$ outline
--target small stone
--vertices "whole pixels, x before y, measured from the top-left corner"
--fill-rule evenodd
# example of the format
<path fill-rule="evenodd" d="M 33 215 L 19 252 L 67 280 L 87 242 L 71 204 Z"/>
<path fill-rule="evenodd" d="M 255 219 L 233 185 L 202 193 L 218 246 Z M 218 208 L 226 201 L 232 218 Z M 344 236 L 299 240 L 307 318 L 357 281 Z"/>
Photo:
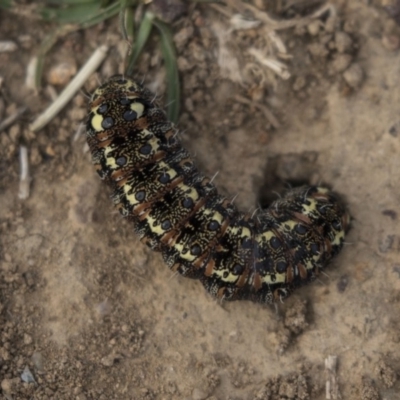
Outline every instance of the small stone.
<path fill-rule="evenodd" d="M 20 379 L 21 378 L 17 377 L 12 379 L 7 379 L 7 378 L 2 380 L 0 386 L 1 389 L 5 399 L 11 399 L 15 398 L 10 396 L 16 393 L 20 384 Z"/>
<path fill-rule="evenodd" d="M 188 61 L 187 59 L 181 56 L 179 56 L 177 61 L 178 69 L 181 71 L 187 71 L 191 69 L 192 67 L 192 66 Z"/>
<path fill-rule="evenodd" d="M 55 157 L 56 154 L 54 149 L 51 144 L 48 144 L 46 147 L 45 151 L 46 155 L 52 158 Z"/>
<path fill-rule="evenodd" d="M 345 71 L 349 66 L 351 64 L 352 58 L 349 54 L 338 54 L 336 58 L 334 59 L 332 64 L 333 70 L 337 73 Z"/>
<path fill-rule="evenodd" d="M 25 345 L 30 345 L 33 341 L 31 336 L 25 333 L 23 339 Z"/>
<path fill-rule="evenodd" d="M 207 393 L 202 390 L 198 388 L 195 388 L 192 393 L 192 400 L 203 400 L 207 398 L 208 397 L 208 393 Z"/>
<path fill-rule="evenodd" d="M 95 306 L 95 310 L 96 310 L 99 316 L 103 317 L 110 314 L 112 311 L 112 306 L 109 300 L 107 299 L 105 299 L 105 300 L 99 303 Z"/>
<path fill-rule="evenodd" d="M 337 49 L 339 53 L 344 53 L 349 52 L 351 51 L 353 42 L 349 34 L 342 32 L 338 31 L 340 32 L 336 32 L 335 37 L 335 41 L 336 49 Z"/>
<path fill-rule="evenodd" d="M 13 41 L 9 40 L 4 40 L 0 41 L 0 53 L 9 52 L 13 52 L 17 50 L 18 48 L 17 44 Z"/>
<path fill-rule="evenodd" d="M 344 72 L 343 77 L 346 82 L 351 88 L 356 89 L 360 87 L 364 76 L 363 71 L 359 64 L 355 63 L 354 63 Z"/>
<path fill-rule="evenodd" d="M 320 31 L 321 23 L 319 20 L 314 20 L 309 24 L 307 25 L 307 29 L 308 33 L 312 36 L 317 36 Z"/>
<path fill-rule="evenodd" d="M 75 75 L 77 71 L 77 65 L 72 61 L 67 62 L 63 62 L 51 68 L 48 74 L 47 79 L 48 83 L 52 85 L 64 86 L 70 81 L 71 77 Z"/>
<path fill-rule="evenodd" d="M 3 379 L 1 383 L 1 387 L 2 391 L 6 394 L 11 394 L 12 392 L 13 385 L 13 381 L 10 379 Z"/>
<path fill-rule="evenodd" d="M 103 365 L 107 367 L 110 367 L 115 364 L 114 363 L 120 359 L 120 357 L 114 353 L 112 353 L 107 356 L 103 357 L 101 360 L 102 365 Z"/>
<path fill-rule="evenodd" d="M 26 366 L 21 375 L 21 378 L 23 382 L 28 383 L 35 383 L 35 380 L 32 373 L 31 372 L 28 366 Z"/>

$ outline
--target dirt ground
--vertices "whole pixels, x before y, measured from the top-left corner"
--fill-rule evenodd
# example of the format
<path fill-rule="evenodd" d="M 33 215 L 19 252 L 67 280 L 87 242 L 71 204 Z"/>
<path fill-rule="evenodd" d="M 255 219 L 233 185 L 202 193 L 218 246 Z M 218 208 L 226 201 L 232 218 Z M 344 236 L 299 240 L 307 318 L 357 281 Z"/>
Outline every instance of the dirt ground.
<path fill-rule="evenodd" d="M 344 249 L 319 280 L 301 289 L 277 308 L 248 302 L 216 303 L 198 282 L 173 276 L 160 257 L 140 244 L 129 225 L 112 208 L 109 193 L 96 176 L 85 147 L 85 136 L 76 134 L 86 114 L 86 96 L 81 91 L 49 125 L 34 134 L 28 124 L 52 102 L 48 89 L 36 94 L 25 86 L 26 67 L 52 26 L 0 11 L 0 40 L 12 40 L 17 45 L 13 52 L 0 52 L 0 122 L 24 105 L 28 110 L 0 135 L 0 397 L 6 399 L 153 399 L 216 400 L 329 399 L 400 400 L 400 205 L 400 28 L 391 16 L 396 17 L 395 1 L 332 1 L 330 11 L 304 25 L 275 31 L 276 37 L 271 40 L 264 23 L 251 29 L 231 30 L 228 16 L 212 4 L 191 5 L 172 22 L 183 91 L 180 123 L 182 139 L 209 177 L 220 171 L 215 180 L 223 194 L 239 194 L 236 203 L 246 211 L 275 198 L 277 193 L 289 183 L 324 182 L 344 197 L 353 219 Z M 122 71 L 126 44 L 121 38 L 116 19 L 90 29 L 72 33 L 59 40 L 46 59 L 44 87 L 50 86 L 49 70 L 63 62 L 73 69 L 82 66 L 93 51 L 105 42 L 111 46 L 106 60 L 84 87 L 88 93 L 108 77 Z M 165 75 L 156 35 L 140 60 L 136 74 L 161 97 L 165 90 Z M 255 2 L 254 7 L 281 20 L 311 14 L 319 5 L 304 8 L 305 1 Z M 28 146 L 31 182 L 29 199 L 19 200 L 19 144 Z M 288 53 L 278 59 L 288 66 L 289 79 L 279 77 L 257 59 L 254 48 L 277 59 L 277 42 L 284 44 Z M 325 358 L 337 355 L 337 369 L 325 369 Z M 53 86 L 59 93 L 63 86 Z"/>

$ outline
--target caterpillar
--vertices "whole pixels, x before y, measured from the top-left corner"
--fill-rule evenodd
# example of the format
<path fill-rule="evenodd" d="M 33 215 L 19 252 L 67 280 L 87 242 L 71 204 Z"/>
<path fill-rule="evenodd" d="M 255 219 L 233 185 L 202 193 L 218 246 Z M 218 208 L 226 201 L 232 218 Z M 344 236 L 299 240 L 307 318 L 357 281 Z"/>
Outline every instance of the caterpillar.
<path fill-rule="evenodd" d="M 321 269 L 341 250 L 350 220 L 349 214 L 337 196 L 327 188 L 316 186 L 305 186 L 290 190 L 282 197 L 254 216 L 239 211 L 231 201 L 219 194 L 214 184 L 198 170 L 190 154 L 183 147 L 177 135 L 177 129 L 157 104 L 152 93 L 134 80 L 115 75 L 94 92 L 89 103 L 86 135 L 93 162 L 99 175 L 112 189 L 112 200 L 121 214 L 130 220 L 141 241 L 155 251 L 160 252 L 169 269 L 186 277 L 199 280 L 213 297 L 226 300 L 249 300 L 262 303 L 272 303 L 287 298 L 294 289 L 315 279 Z"/>

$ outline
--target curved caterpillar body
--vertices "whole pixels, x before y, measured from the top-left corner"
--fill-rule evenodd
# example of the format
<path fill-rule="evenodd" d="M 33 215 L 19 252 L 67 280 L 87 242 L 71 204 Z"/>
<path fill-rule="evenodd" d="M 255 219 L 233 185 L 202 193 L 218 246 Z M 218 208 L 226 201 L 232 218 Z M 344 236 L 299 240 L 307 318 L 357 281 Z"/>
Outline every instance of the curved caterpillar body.
<path fill-rule="evenodd" d="M 253 217 L 237 210 L 231 201 L 219 195 L 214 184 L 197 169 L 190 155 L 182 146 L 177 136 L 177 130 L 155 103 L 153 94 L 131 79 L 115 76 L 96 90 L 90 100 L 87 127 L 87 139 L 95 166 L 99 175 L 113 190 L 113 201 L 123 216 L 131 220 L 140 239 L 152 249 L 161 252 L 168 267 L 186 277 L 199 279 L 207 290 L 215 297 L 227 300 L 246 299 L 267 304 L 286 298 L 293 289 L 314 279 L 318 273 L 341 249 L 349 222 L 349 215 L 334 194 L 326 188 L 313 186 L 291 190 L 265 210 Z"/>

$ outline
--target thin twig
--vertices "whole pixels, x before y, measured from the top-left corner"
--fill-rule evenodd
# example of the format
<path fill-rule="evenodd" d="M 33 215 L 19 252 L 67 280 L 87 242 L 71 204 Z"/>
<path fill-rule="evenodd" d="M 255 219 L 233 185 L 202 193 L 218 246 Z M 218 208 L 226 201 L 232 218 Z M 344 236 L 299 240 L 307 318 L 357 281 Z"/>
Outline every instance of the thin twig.
<path fill-rule="evenodd" d="M 0 123 L 0 132 L 6 129 L 14 123 L 27 109 L 26 107 L 21 107 L 17 109 L 16 112 L 9 116 Z"/>
<path fill-rule="evenodd" d="M 326 4 L 310 15 L 306 17 L 288 20 L 276 20 L 270 17 L 267 13 L 260 10 L 254 6 L 248 3 L 245 3 L 240 0 L 226 0 L 226 3 L 241 13 L 243 13 L 244 9 L 250 10 L 254 15 L 258 19 L 265 23 L 267 26 L 273 30 L 278 30 L 287 29 L 296 26 L 302 26 L 306 25 L 313 19 L 321 17 L 324 14 L 329 11 L 329 12 L 334 13 L 335 10 L 333 5 L 329 3 Z"/>
<path fill-rule="evenodd" d="M 19 199 L 24 200 L 28 198 L 30 193 L 30 186 L 31 178 L 29 173 L 28 150 L 26 146 L 20 145 L 20 172 L 19 191 L 18 195 Z"/>
<path fill-rule="evenodd" d="M 326 400 L 336 400 L 341 399 L 341 397 L 337 380 L 336 372 L 337 366 L 337 361 L 338 357 L 329 355 L 325 360 L 325 368 L 328 374 L 328 379 L 326 382 Z"/>
<path fill-rule="evenodd" d="M 242 96 L 238 95 L 235 95 L 235 100 L 244 104 L 251 105 L 255 106 L 257 108 L 263 112 L 265 116 L 273 127 L 277 129 L 281 127 L 281 125 L 278 120 L 272 112 L 266 105 L 254 102 Z"/>
<path fill-rule="evenodd" d="M 291 75 L 288 70 L 287 66 L 281 62 L 275 59 L 270 57 L 266 57 L 260 50 L 253 48 L 249 48 L 248 52 L 255 57 L 258 62 L 265 66 L 269 68 L 273 71 L 283 79 L 285 80 L 289 79 Z"/>

